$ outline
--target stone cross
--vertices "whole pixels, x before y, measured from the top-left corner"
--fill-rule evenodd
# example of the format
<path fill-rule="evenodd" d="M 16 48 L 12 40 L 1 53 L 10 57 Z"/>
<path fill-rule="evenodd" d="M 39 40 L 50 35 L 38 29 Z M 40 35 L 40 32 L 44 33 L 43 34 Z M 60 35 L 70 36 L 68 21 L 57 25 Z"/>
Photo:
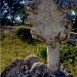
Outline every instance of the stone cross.
<path fill-rule="evenodd" d="M 38 12 L 39 13 L 35 14 L 32 13 L 29 18 L 33 20 L 33 26 L 31 30 L 32 37 L 35 39 L 37 39 L 41 41 L 46 43 L 47 47 L 47 54 L 48 54 L 47 58 L 48 64 L 47 64 L 49 71 L 51 71 L 53 73 L 59 70 L 60 66 L 60 49 L 59 51 L 60 47 L 60 44 L 66 42 L 69 37 L 70 27 L 69 28 L 69 23 L 67 22 L 67 18 L 65 13 L 58 9 L 61 9 L 59 8 L 58 7 L 53 0 L 40 0 L 40 4 L 38 6 Z"/>

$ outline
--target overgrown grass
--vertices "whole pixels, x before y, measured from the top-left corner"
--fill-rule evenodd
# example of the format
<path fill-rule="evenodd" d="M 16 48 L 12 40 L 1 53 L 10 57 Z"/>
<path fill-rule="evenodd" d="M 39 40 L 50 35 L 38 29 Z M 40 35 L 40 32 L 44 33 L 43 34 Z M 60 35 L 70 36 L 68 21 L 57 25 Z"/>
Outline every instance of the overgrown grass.
<path fill-rule="evenodd" d="M 17 58 L 25 58 L 30 55 L 37 55 L 42 62 L 46 63 L 46 58 L 41 57 L 37 54 L 39 54 L 38 51 L 41 47 L 42 48 L 45 49 L 43 48 L 47 49 L 46 48 L 45 44 L 41 43 L 37 42 L 39 43 L 31 44 L 29 43 L 25 41 L 25 42 L 22 41 L 17 38 L 19 37 L 17 37 L 13 34 L 6 34 L 4 39 L 0 41 L 1 45 L 0 47 L 1 53 L 1 62 L 0 67 L 1 65 L 1 71 L 0 71 L 1 73 L 2 69 L 3 71 L 6 66 Z M 74 77 L 77 77 L 77 62 L 75 65 L 71 65 L 70 63 L 67 65 L 70 70 L 72 73 Z M 64 50 L 68 49 L 68 47 L 64 45 L 64 47 L 62 46 L 64 49 Z"/>
<path fill-rule="evenodd" d="M 25 58 L 30 55 L 37 55 L 37 48 L 42 44 L 36 43 L 38 44 L 29 44 L 28 42 L 24 42 L 20 40 L 13 34 L 7 34 L 4 40 L 1 41 L 1 49 L 0 47 L 1 51 L 1 66 L 0 64 L 1 68 L 1 72 L 6 66 L 17 58 Z M 44 46 L 46 45 L 41 45 Z M 42 58 L 41 60 L 43 61 Z"/>

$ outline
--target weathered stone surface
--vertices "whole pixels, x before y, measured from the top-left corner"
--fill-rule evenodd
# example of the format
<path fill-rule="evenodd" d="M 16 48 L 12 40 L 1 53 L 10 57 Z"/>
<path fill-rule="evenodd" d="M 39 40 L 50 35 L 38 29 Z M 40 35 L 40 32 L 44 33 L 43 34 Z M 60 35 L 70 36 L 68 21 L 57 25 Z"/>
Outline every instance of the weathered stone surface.
<path fill-rule="evenodd" d="M 31 55 L 29 56 L 25 59 L 24 58 L 24 62 L 28 67 L 28 69 L 32 69 L 31 68 L 34 63 L 39 62 L 39 60 L 36 56 L 32 55 L 31 57 Z"/>
<path fill-rule="evenodd" d="M 46 73 L 48 72 L 47 66 L 44 64 L 40 62 L 35 62 L 37 63 L 34 63 L 30 71 L 32 75 L 32 77 L 33 77 L 36 76 L 34 77 L 42 76 Z"/>
<path fill-rule="evenodd" d="M 42 62 L 35 62 L 32 64 L 31 69 L 29 70 L 29 69 L 27 69 L 29 67 L 25 64 L 25 62 L 24 62 L 25 60 L 22 60 L 22 59 L 17 59 L 17 60 L 15 60 L 14 62 L 7 66 L 4 71 L 1 73 L 1 77 L 72 77 L 72 75 L 66 71 L 61 69 L 60 71 L 59 70 L 57 72 L 53 74 L 50 72 L 49 71 L 46 64 L 43 64 Z M 37 58 L 33 56 L 31 57 L 31 56 L 27 58 L 27 61 L 29 60 L 29 61 L 33 59 L 33 60 Z M 38 58 L 37 59 L 39 60 Z M 30 59 L 30 58 L 32 58 Z"/>
<path fill-rule="evenodd" d="M 35 56 L 31 56 L 27 57 L 27 58 L 23 60 L 24 59 L 17 59 L 5 68 L 5 70 L 1 73 L 1 77 L 20 77 L 27 76 L 25 77 L 31 76 L 29 74 L 29 70 L 35 62 L 39 62 L 39 59 Z"/>
<path fill-rule="evenodd" d="M 17 74 L 20 73 L 21 67 L 25 67 L 22 65 L 24 64 L 24 60 L 20 59 L 18 59 L 16 60 L 6 67 L 4 71 L 1 73 L 1 77 L 12 77 L 14 74 L 14 77 L 16 76 L 16 72 Z"/>

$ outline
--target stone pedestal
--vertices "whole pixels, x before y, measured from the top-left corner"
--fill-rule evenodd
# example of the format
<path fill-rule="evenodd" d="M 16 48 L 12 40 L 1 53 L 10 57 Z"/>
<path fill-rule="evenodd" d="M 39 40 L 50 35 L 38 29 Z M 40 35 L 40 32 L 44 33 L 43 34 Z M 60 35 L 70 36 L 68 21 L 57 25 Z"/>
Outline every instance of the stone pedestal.
<path fill-rule="evenodd" d="M 47 53 L 48 57 L 47 58 L 48 64 L 48 68 L 50 72 L 54 73 L 54 72 L 59 70 L 60 68 L 60 50 L 59 52 L 60 44 L 58 43 L 56 43 L 55 46 L 49 45 L 47 45 Z M 51 67 L 51 68 L 50 69 L 50 67 Z"/>

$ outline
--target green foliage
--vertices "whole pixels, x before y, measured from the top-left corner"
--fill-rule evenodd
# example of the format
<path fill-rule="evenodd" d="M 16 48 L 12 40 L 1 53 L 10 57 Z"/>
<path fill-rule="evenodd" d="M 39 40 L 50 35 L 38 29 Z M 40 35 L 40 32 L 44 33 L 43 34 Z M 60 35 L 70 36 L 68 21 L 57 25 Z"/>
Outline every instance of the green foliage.
<path fill-rule="evenodd" d="M 30 33 L 30 29 L 23 26 L 19 27 L 15 30 L 15 32 L 16 36 L 20 38 L 18 39 L 21 39 L 23 41 L 32 42 L 33 40 L 33 39 Z"/>
<path fill-rule="evenodd" d="M 42 62 L 46 63 L 47 59 L 46 61 L 47 58 L 46 45 L 42 43 L 41 43 L 34 45 L 33 45 L 29 43 L 20 41 L 14 34 L 8 34 L 6 35 L 5 33 L 5 39 L 1 41 L 1 48 L 0 46 L 1 54 L 1 62 L 0 67 L 1 65 L 1 71 L 0 72 L 10 63 L 17 58 L 25 58 L 29 55 L 35 55 L 33 54 L 38 55 L 39 55 L 39 57 Z M 77 77 L 77 58 L 76 60 L 77 54 L 77 45 L 75 46 L 64 44 L 66 45 L 62 45 L 60 51 L 61 49 L 61 62 L 67 65 L 68 65 L 69 68 L 73 75 L 73 77 Z M 74 63 L 69 62 L 69 60 L 71 56 L 75 57 L 75 61 L 73 58 Z M 41 56 L 40 54 L 44 55 L 45 56 Z"/>
<path fill-rule="evenodd" d="M 63 44 L 60 48 L 61 56 L 61 63 L 65 65 L 72 64 L 73 65 L 77 63 L 77 46 L 74 46 L 66 44 L 64 46 Z M 39 52 L 37 52 L 38 54 L 41 58 L 45 58 L 46 60 L 47 56 L 47 48 L 45 46 L 41 47 L 43 46 L 39 47 L 37 51 Z"/>
<path fill-rule="evenodd" d="M 3 39 L 4 41 L 5 35 L 4 33 L 0 33 L 0 38 L 1 42 Z"/>
<path fill-rule="evenodd" d="M 64 45 L 62 45 L 60 51 L 61 49 L 61 62 L 65 64 L 70 64 L 75 65 L 73 64 L 77 63 L 77 47 L 75 46 L 70 45 L 66 44 Z"/>
<path fill-rule="evenodd" d="M 47 58 L 47 48 L 45 47 L 41 47 L 39 48 L 38 49 L 38 55 L 43 58 Z"/>

